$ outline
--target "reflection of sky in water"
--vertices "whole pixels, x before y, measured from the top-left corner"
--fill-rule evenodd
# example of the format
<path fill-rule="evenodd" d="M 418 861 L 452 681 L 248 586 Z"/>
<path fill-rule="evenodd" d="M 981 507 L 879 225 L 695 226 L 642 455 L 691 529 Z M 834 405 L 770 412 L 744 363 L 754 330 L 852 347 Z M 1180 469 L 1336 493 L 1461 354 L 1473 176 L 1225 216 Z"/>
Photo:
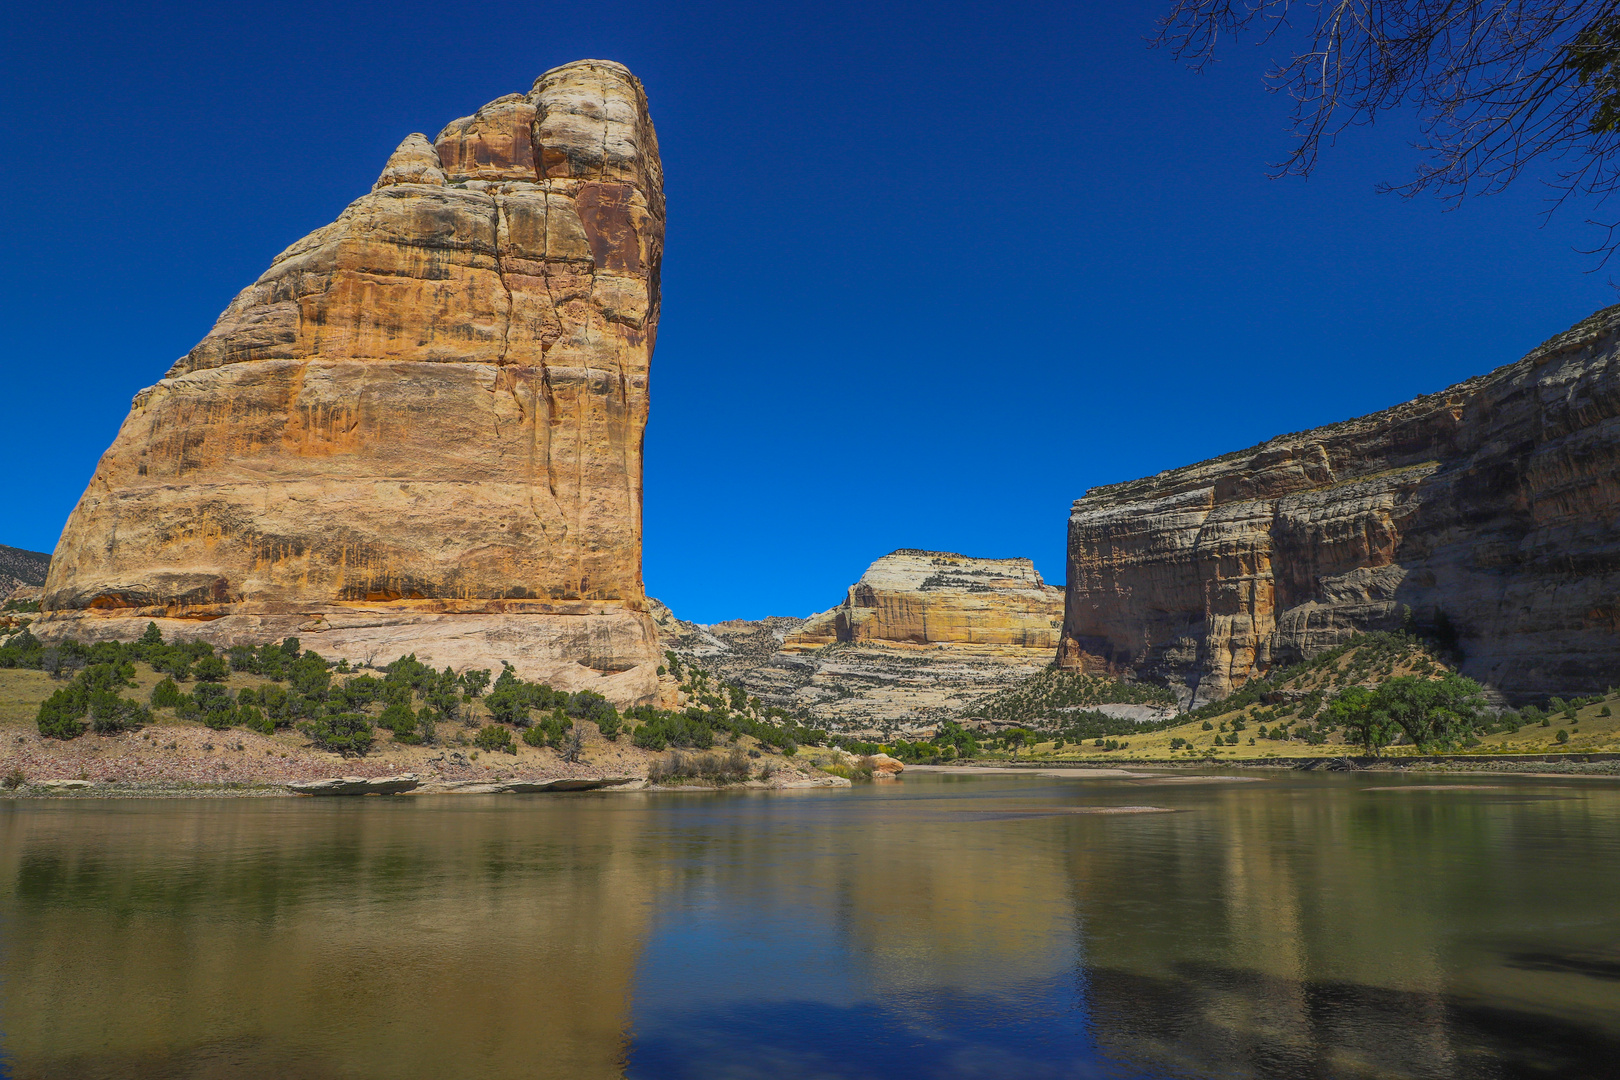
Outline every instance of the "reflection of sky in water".
<path fill-rule="evenodd" d="M 649 941 L 635 984 L 628 1075 L 633 1078 L 850 1077 L 1058 1077 L 1127 1076 L 1103 1063 L 1089 1034 L 1082 996 L 1072 975 L 1027 978 L 1027 972 L 984 969 L 986 990 L 911 978 L 898 987 L 879 959 L 852 953 L 849 939 L 822 913 L 806 907 L 801 918 L 705 910 L 658 930 Z M 1064 943 L 1048 943 L 1061 958 Z"/>

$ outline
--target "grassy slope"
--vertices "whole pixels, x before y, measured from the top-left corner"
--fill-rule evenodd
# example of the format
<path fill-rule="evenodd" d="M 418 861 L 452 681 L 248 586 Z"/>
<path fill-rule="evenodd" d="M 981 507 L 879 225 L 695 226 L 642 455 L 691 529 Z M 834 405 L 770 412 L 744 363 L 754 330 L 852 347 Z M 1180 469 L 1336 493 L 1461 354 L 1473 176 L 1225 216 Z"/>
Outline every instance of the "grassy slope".
<path fill-rule="evenodd" d="M 1287 700 L 1274 706 L 1250 704 L 1224 709 L 1216 706 L 1206 715 L 1174 727 L 1122 737 L 1128 747 L 1106 752 L 1090 743 L 1056 749 L 1051 740 L 1019 755 L 1019 760 L 1117 760 L 1166 759 L 1251 761 L 1272 758 L 1333 757 L 1361 753 L 1359 747 L 1345 744 L 1342 733 L 1333 733 L 1324 744 L 1314 746 L 1297 739 L 1278 741 L 1254 738 L 1262 721 L 1270 729 L 1276 722 L 1291 719 L 1301 724 L 1300 711 L 1309 709 L 1309 697 L 1314 690 L 1324 699 L 1349 685 L 1372 685 L 1391 677 L 1445 670 L 1439 659 L 1417 644 L 1398 649 L 1377 643 L 1323 654 L 1275 688 Z M 1525 725 L 1516 733 L 1498 733 L 1482 738 L 1479 745 L 1461 752 L 1469 754 L 1532 754 L 1570 752 L 1620 752 L 1620 694 L 1610 694 L 1604 702 L 1579 708 L 1574 722 L 1556 714 L 1549 726 Z M 1215 743 L 1221 727 L 1241 718 L 1247 725 L 1236 746 Z M 1414 746 L 1387 747 L 1385 757 L 1415 756 Z M 1192 749 L 1171 750 L 1171 741 L 1178 739 L 1191 741 Z M 1558 744 L 1555 737 L 1560 728 L 1572 732 L 1568 744 Z M 1204 731 L 1202 726 L 1206 719 L 1218 730 Z M 985 756 L 1010 759 L 1011 754 L 999 753 Z M 1606 705 L 1614 716 L 1599 716 Z"/>

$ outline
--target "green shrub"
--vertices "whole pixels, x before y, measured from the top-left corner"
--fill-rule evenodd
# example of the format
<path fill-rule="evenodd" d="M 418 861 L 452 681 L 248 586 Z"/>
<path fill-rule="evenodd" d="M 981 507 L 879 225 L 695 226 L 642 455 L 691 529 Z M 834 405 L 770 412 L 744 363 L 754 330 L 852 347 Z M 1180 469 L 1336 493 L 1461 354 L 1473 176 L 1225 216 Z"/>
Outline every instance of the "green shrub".
<path fill-rule="evenodd" d="M 86 728 L 82 720 L 89 706 L 88 696 L 81 684 L 75 684 L 56 691 L 40 705 L 36 719 L 39 732 L 44 737 L 65 740 L 76 738 L 83 734 Z"/>
<path fill-rule="evenodd" d="M 568 734 L 574 727 L 574 723 L 558 709 L 551 713 L 523 732 L 524 743 L 535 747 L 548 746 L 558 749 L 564 748 Z"/>
<path fill-rule="evenodd" d="M 216 655 L 208 655 L 198 660 L 193 669 L 193 676 L 200 681 L 215 683 L 223 682 L 229 676 L 229 670 L 224 660 Z"/>
<path fill-rule="evenodd" d="M 272 684 L 261 686 L 258 690 L 255 703 L 263 709 L 267 717 L 277 726 L 283 726 L 291 723 L 292 719 L 291 700 L 285 688 Z"/>
<path fill-rule="evenodd" d="M 258 707 L 251 705 L 239 707 L 236 715 L 237 723 L 251 730 L 267 736 L 273 734 L 275 725 Z"/>
<path fill-rule="evenodd" d="M 7 790 L 15 790 L 23 786 L 26 782 L 26 777 L 22 770 L 17 767 L 13 767 L 0 782 Z"/>
<path fill-rule="evenodd" d="M 150 703 L 153 708 L 173 708 L 179 705 L 184 697 L 179 690 L 178 686 L 172 677 L 165 677 L 154 686 L 150 698 Z"/>
<path fill-rule="evenodd" d="M 501 725 L 493 724 L 482 727 L 475 739 L 475 744 L 478 748 L 487 752 L 496 752 L 503 751 L 509 754 L 515 754 L 516 750 L 510 729 Z"/>
<path fill-rule="evenodd" d="M 298 725 L 299 729 L 316 747 L 350 756 L 362 755 L 368 751 L 373 741 L 373 724 L 361 713 L 333 713 L 314 718 Z"/>
<path fill-rule="evenodd" d="M 318 699 L 324 699 L 329 688 L 331 679 L 331 673 L 325 661 L 315 653 L 306 651 L 289 665 L 287 671 L 287 678 L 291 688 L 299 694 Z"/>
<path fill-rule="evenodd" d="M 1605 718 L 1613 716 L 1610 706 L 1604 705 L 1601 709 L 1598 715 Z"/>
<path fill-rule="evenodd" d="M 127 730 L 136 730 L 152 721 L 152 716 L 149 708 L 127 698 L 122 698 L 110 691 L 98 690 L 90 694 L 89 707 L 92 729 L 99 734 L 114 734 Z"/>
<path fill-rule="evenodd" d="M 375 701 L 383 699 L 385 691 L 385 683 L 369 675 L 361 675 L 346 680 L 332 692 L 344 706 L 346 711 L 358 711 Z"/>
<path fill-rule="evenodd" d="M 1569 742 L 1570 735 L 1568 731 L 1561 728 L 1556 733 L 1555 738 L 1557 743 L 1561 745 Z"/>
<path fill-rule="evenodd" d="M 486 669 L 464 671 L 460 677 L 461 684 L 465 693 L 472 699 L 476 700 L 482 696 L 490 684 L 491 678 L 491 672 Z"/>
<path fill-rule="evenodd" d="M 416 714 L 408 703 L 396 701 L 384 708 L 377 725 L 393 732 L 396 738 L 415 735 L 418 723 Z"/>
<path fill-rule="evenodd" d="M 633 730 L 632 735 L 632 742 L 635 746 L 657 752 L 663 751 L 668 746 L 668 740 L 661 726 L 650 723 L 644 723 Z"/>
<path fill-rule="evenodd" d="M 201 713 L 202 722 L 212 730 L 227 730 L 237 723 L 238 713 L 234 707 L 227 707 L 215 709 L 205 710 Z"/>

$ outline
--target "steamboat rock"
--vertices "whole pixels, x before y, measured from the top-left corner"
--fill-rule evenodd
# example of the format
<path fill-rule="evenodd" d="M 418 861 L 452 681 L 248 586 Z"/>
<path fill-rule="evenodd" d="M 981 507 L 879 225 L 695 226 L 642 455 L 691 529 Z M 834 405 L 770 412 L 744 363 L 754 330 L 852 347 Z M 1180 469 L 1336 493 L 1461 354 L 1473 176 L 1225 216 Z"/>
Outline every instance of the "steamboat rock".
<path fill-rule="evenodd" d="M 1410 626 L 1456 636 L 1465 672 L 1514 699 L 1602 690 L 1620 673 L 1620 306 L 1600 312 L 1509 366 L 1374 415 L 1272 440 L 1263 445 L 1137 481 L 1092 489 L 1074 504 L 1068 528 L 1066 611 L 1058 661 L 1070 669 L 1127 673 L 1179 688 L 1185 705 L 1219 698 L 1254 678 L 1366 631 Z"/>
<path fill-rule="evenodd" d="M 235 645 L 292 634 L 323 654 L 384 661 L 405 652 L 457 668 L 511 659 L 527 676 L 598 689 L 623 703 L 655 694 L 657 646 L 641 583 L 642 435 L 648 413 L 648 372 L 657 329 L 664 211 L 659 153 L 642 86 L 622 65 L 589 59 L 545 72 L 528 93 L 507 95 L 448 125 L 434 141 L 413 133 L 389 159 L 374 187 L 329 224 L 292 245 L 231 303 L 211 332 L 155 385 L 142 391 L 63 531 L 44 590 L 41 636 L 123 637 L 156 620 L 165 633 Z"/>

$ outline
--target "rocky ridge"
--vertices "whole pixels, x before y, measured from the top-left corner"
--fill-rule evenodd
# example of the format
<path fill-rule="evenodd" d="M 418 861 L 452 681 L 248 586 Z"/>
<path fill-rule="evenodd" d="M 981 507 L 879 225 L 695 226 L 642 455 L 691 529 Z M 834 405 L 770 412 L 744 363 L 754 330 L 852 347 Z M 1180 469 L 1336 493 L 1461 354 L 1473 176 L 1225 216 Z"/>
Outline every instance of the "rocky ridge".
<path fill-rule="evenodd" d="M 528 93 L 507 95 L 450 124 L 433 140 L 413 133 L 392 154 L 373 188 L 328 225 L 295 243 L 233 301 L 207 336 L 156 384 L 142 391 L 63 531 L 44 589 L 41 637 L 132 638 L 152 619 L 168 636 L 244 645 L 294 635 L 324 655 L 383 661 L 408 650 L 434 665 L 489 666 L 504 658 L 556 686 L 597 689 L 621 704 L 652 699 L 658 650 L 641 583 L 642 434 L 648 414 L 648 371 L 658 323 L 664 208 L 658 146 L 641 84 L 621 65 L 587 59 L 543 73 Z"/>
<path fill-rule="evenodd" d="M 1251 679 L 1339 644 L 1358 632 L 1411 627 L 1457 642 L 1464 671 L 1513 699 L 1601 691 L 1620 670 L 1620 306 L 1601 311 L 1514 364 L 1376 414 L 1274 439 L 1262 445 L 1132 482 L 1093 488 L 1074 504 L 1069 523 L 1066 610 L 1059 660 L 1069 670 L 1130 674 L 1177 689 L 1184 707 L 1221 698 Z"/>
<path fill-rule="evenodd" d="M 702 625 L 686 622 L 655 601 L 649 602 L 663 642 L 682 657 L 740 685 L 766 703 L 786 708 L 815 726 L 862 736 L 918 736 L 984 695 L 1013 687 L 1050 664 L 1062 611 L 1062 591 L 1045 585 L 1029 559 L 976 559 L 954 554 L 903 549 L 877 560 L 848 591 L 841 605 L 806 619 L 780 617 Z"/>
<path fill-rule="evenodd" d="M 8 599 L 20 590 L 33 590 L 44 584 L 50 559 L 48 554 L 0 545 L 0 600 Z"/>

